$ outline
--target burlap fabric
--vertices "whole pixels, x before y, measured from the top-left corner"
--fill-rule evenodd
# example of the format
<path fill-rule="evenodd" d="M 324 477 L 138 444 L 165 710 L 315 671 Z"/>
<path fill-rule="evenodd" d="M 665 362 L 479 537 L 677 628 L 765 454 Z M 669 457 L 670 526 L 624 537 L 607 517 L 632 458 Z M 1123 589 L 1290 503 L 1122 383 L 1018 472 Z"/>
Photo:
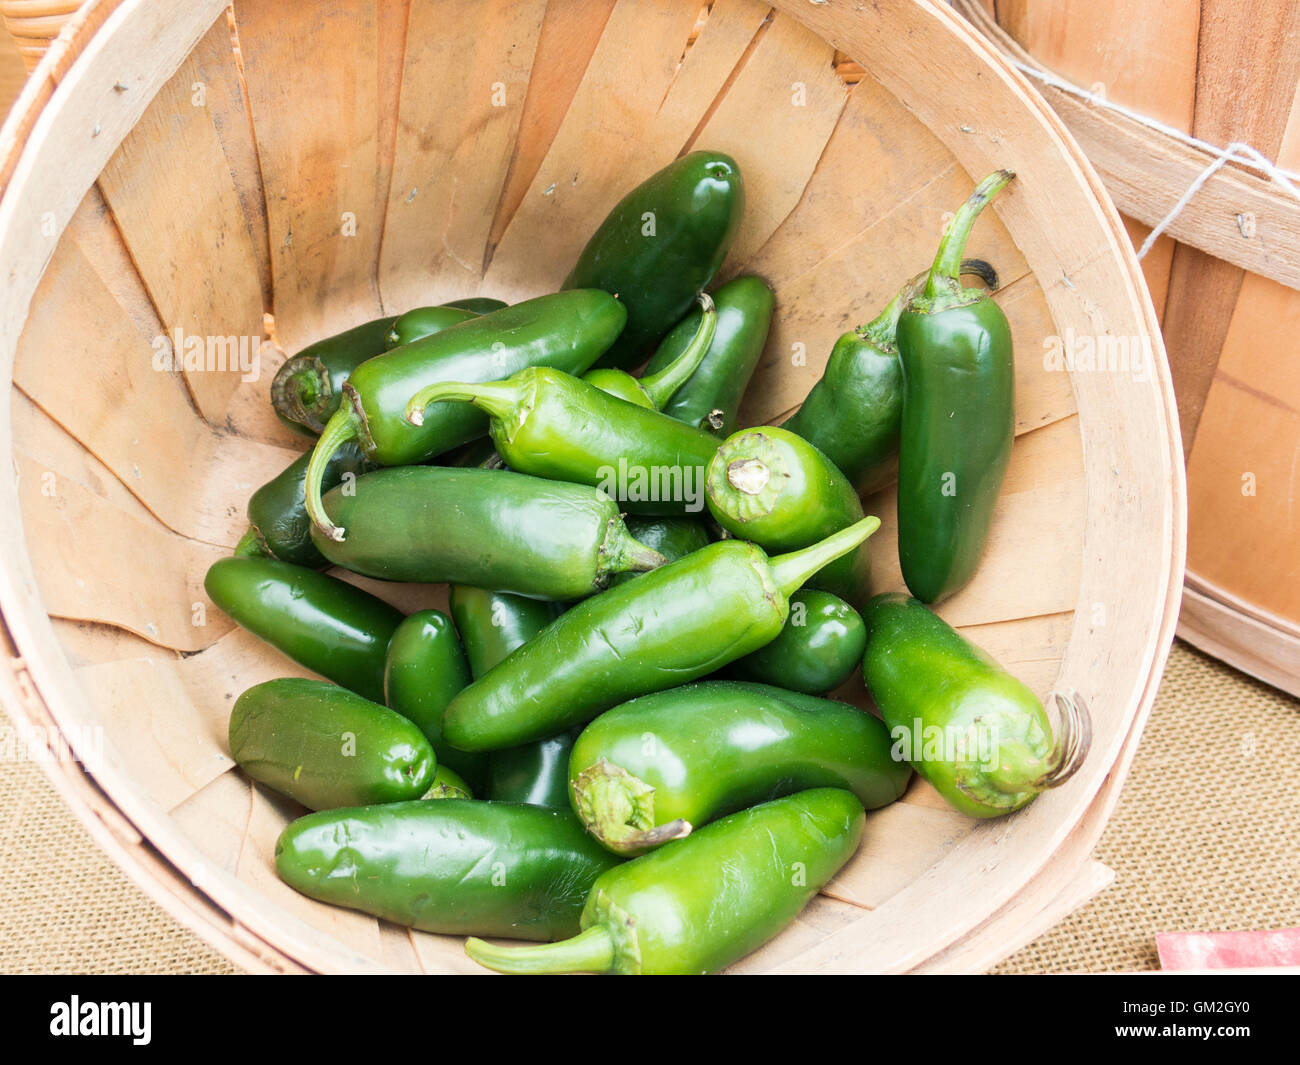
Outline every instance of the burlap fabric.
<path fill-rule="evenodd" d="M 1300 821 L 1288 796 L 1300 766 L 1300 704 L 1182 645 L 1177 644 L 1116 813 L 1097 850 L 1097 857 L 1116 870 L 1117 882 L 1100 897 L 997 968 L 999 973 L 1156 969 L 1155 931 L 1258 928 L 1300 925 Z M 103 856 L 33 763 L 2 761 L 0 775 L 0 971 L 79 973 L 236 972 L 231 964 L 160 910 Z"/>

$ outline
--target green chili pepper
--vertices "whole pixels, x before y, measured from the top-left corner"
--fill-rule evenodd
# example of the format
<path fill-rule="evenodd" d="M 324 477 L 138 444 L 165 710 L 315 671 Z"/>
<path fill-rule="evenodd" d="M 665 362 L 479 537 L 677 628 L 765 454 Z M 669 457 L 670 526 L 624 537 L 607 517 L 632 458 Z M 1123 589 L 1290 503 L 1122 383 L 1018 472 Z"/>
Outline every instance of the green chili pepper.
<path fill-rule="evenodd" d="M 713 342 L 717 324 L 717 314 L 712 298 L 704 292 L 698 296 L 701 312 L 694 335 L 677 357 L 657 372 L 645 374 L 639 379 L 621 369 L 609 368 L 592 369 L 583 375 L 583 380 L 601 390 L 633 404 L 658 411 L 695 372 Z"/>
<path fill-rule="evenodd" d="M 487 797 L 494 801 L 515 802 L 566 810 L 570 807 L 568 789 L 569 758 L 578 730 L 570 730 L 547 739 L 491 753 Z"/>
<path fill-rule="evenodd" d="M 328 682 L 296 678 L 282 678 L 261 683 L 245 691 L 235 702 L 229 724 L 229 741 L 233 759 L 249 776 L 315 810 L 418 799 L 432 787 L 437 763 L 433 748 L 415 724 L 394 711 Z"/>
<path fill-rule="evenodd" d="M 621 519 L 617 504 L 595 488 L 534 478 L 508 471 L 425 466 L 382 469 L 359 477 L 349 492 L 337 487 L 327 495 L 328 505 L 352 530 L 344 542 L 333 541 L 313 528 L 313 539 L 325 557 L 335 564 L 372 577 L 406 582 L 459 582 L 544 599 L 567 600 L 587 596 L 605 585 L 615 572 L 653 568 L 664 561 L 660 555 L 632 539 Z"/>
<path fill-rule="evenodd" d="M 758 546 L 737 539 L 714 543 L 678 561 L 577 604 L 453 699 L 442 720 L 446 741 L 463 750 L 498 750 L 554 735 L 635 696 L 676 686 L 712 672 L 774 639 L 787 619 L 788 595 L 829 562 L 856 547 L 880 526 L 871 516 L 809 548 L 770 560 Z"/>
<path fill-rule="evenodd" d="M 1091 728 L 1086 707 L 1078 696 L 1056 698 L 1063 722 L 1056 740 L 1045 710 L 1030 690 L 915 599 L 899 594 L 882 594 L 871 601 L 862 615 L 869 634 L 863 664 L 865 682 L 894 738 L 896 747 L 955 809 L 978 818 L 997 817 L 1024 806 L 1042 790 L 1063 784 L 1081 765 L 1090 746 Z"/>
<path fill-rule="evenodd" d="M 384 350 L 389 350 L 433 335 L 506 305 L 502 303 L 485 311 L 480 311 L 463 306 L 463 300 L 462 305 L 448 304 L 413 309 L 397 317 L 385 337 Z"/>
<path fill-rule="evenodd" d="M 205 576 L 205 590 L 214 603 L 240 625 L 271 644 L 302 665 L 372 701 L 382 702 L 385 652 L 403 616 L 401 612 L 371 594 L 331 576 L 274 559 L 230 558 L 213 563 Z"/>
<path fill-rule="evenodd" d="M 662 407 L 664 413 L 692 425 L 705 427 L 725 437 L 734 430 L 742 397 L 760 358 L 768 337 L 774 302 L 772 290 L 759 278 L 745 275 L 729 282 L 712 293 L 717 312 L 716 332 L 712 343 L 697 370 Z M 646 367 L 646 374 L 660 372 L 678 358 L 696 334 L 700 311 L 692 312 L 665 337 Z"/>
<path fill-rule="evenodd" d="M 542 941 L 575 934 L 585 896 L 598 876 L 619 861 L 589 838 L 571 812 L 522 805 L 453 799 L 411 802 L 311 814 L 288 824 L 275 846 L 276 871 L 283 881 L 310 898 L 362 911 L 403 926 L 439 933 L 488 935 Z"/>
<path fill-rule="evenodd" d="M 446 381 L 479 382 L 507 377 L 529 366 L 543 365 L 577 373 L 584 372 L 620 333 L 627 313 L 618 301 L 602 291 L 582 290 L 555 294 L 517 304 L 474 319 L 454 328 L 389 351 L 357 367 L 343 387 L 344 401 L 321 433 L 309 464 L 306 481 L 306 508 L 319 532 L 340 541 L 345 531 L 330 521 L 320 499 L 321 477 L 331 454 L 346 441 L 355 439 L 370 460 L 384 466 L 405 465 L 424 461 L 487 433 L 487 418 L 476 409 L 462 404 L 441 404 L 427 412 L 419 428 L 404 417 L 409 397 L 431 384 Z"/>
<path fill-rule="evenodd" d="M 736 433 L 723 442 L 712 460 L 707 477 L 707 502 L 714 519 L 727 531 L 756 543 L 772 552 L 802 548 L 863 518 L 863 507 L 851 484 L 829 459 L 800 437 L 780 427 L 763 427 Z M 870 596 L 870 548 L 865 544 L 812 577 L 813 586 L 833 592 L 857 606 Z"/>
<path fill-rule="evenodd" d="M 236 550 L 235 554 L 266 555 L 311 568 L 322 568 L 328 563 L 312 543 L 310 533 L 311 523 L 305 509 L 305 474 L 310 455 L 304 454 L 291 463 L 283 472 L 254 492 L 248 503 L 249 532 Z M 322 487 L 327 490 L 341 484 L 349 474 L 354 478 L 372 467 L 354 444 L 348 444 L 338 450 L 331 458 L 322 479 Z"/>
<path fill-rule="evenodd" d="M 581 933 L 572 939 L 544 946 L 501 947 L 473 937 L 466 942 L 466 954 L 486 967 L 507 973 L 605 972 L 623 974 L 695 974 L 716 972 L 761 946 L 786 927 L 853 855 L 863 836 L 865 817 L 860 802 L 842 789 L 820 788 L 794 794 L 723 818 L 682 839 L 607 871 L 596 880 L 581 915 Z"/>
<path fill-rule="evenodd" d="M 628 530 L 637 540 L 661 554 L 668 562 L 674 562 L 693 552 L 705 547 L 712 541 L 709 532 L 701 522 L 692 518 L 661 517 L 657 518 L 630 515 L 625 519 Z M 621 584 L 636 577 L 632 572 L 614 575 L 610 585 Z"/>
<path fill-rule="evenodd" d="M 732 681 L 708 681 L 643 696 L 609 710 L 590 723 L 577 740 L 568 766 L 573 808 L 594 837 L 612 851 L 627 856 L 651 849 L 731 812 L 801 790 L 822 787 L 847 788 L 869 810 L 899 799 L 912 775 L 910 765 L 892 758 L 890 734 L 881 721 L 857 707 L 760 684 Z"/>
<path fill-rule="evenodd" d="M 720 152 L 696 151 L 677 159 L 628 193 L 614 208 L 591 237 L 563 285 L 563 289 L 600 289 L 618 296 L 628 309 L 627 327 L 614 345 L 600 358 L 599 365 L 627 369 L 641 362 L 663 335 L 678 322 L 717 273 L 738 230 L 744 206 L 744 186 L 738 166 L 732 158 Z"/>
<path fill-rule="evenodd" d="M 804 589 L 790 595 L 790 616 L 780 634 L 772 642 L 732 664 L 731 671 L 736 676 L 814 695 L 833 690 L 846 681 L 860 664 L 866 641 L 865 626 L 858 612 L 836 595 L 813 589 Z"/>
<path fill-rule="evenodd" d="M 582 380 L 547 367 L 531 367 L 506 380 L 479 384 L 441 383 L 423 388 L 410 399 L 408 417 L 420 424 L 429 403 L 471 403 L 490 415 L 490 432 L 499 454 L 509 468 L 534 476 L 600 488 L 631 512 L 657 514 L 703 510 L 703 475 L 718 446 L 712 434 L 684 424 L 657 411 L 626 402 Z"/>
<path fill-rule="evenodd" d="M 422 798 L 427 800 L 456 799 L 470 799 L 475 798 L 470 785 L 456 772 L 440 762 L 438 766 L 428 791 Z"/>
<path fill-rule="evenodd" d="M 898 322 L 897 341 L 903 377 L 898 504 L 899 555 L 904 579 L 910 591 L 924 602 L 935 602 L 960 589 L 971 577 L 984 550 L 996 500 L 1008 466 L 1015 427 L 1014 368 L 1011 332 L 1004 313 L 983 290 L 962 288 L 959 276 L 962 251 L 980 210 L 1015 176 L 1009 171 L 999 171 L 984 180 L 955 215 L 941 243 L 922 292 L 911 300 Z"/>
<path fill-rule="evenodd" d="M 287 360 L 277 371 L 271 385 L 272 404 L 281 422 L 302 435 L 313 437 L 319 434 L 330 415 L 337 409 L 342 385 L 359 364 L 384 350 L 386 338 L 396 319 L 394 315 L 367 322 L 309 345 Z"/>
<path fill-rule="evenodd" d="M 469 297 L 447 302 L 445 306 L 473 311 L 479 314 L 486 314 L 510 306 L 507 302 L 489 297 Z"/>
<path fill-rule="evenodd" d="M 920 289 L 926 275 L 920 274 L 910 280 L 875 320 L 842 335 L 835 344 L 822 377 L 813 386 L 797 412 L 782 425 L 822 451 L 844 473 L 859 494 L 869 494 L 891 483 L 896 475 L 902 410 L 902 372 L 898 357 L 896 334 L 898 321 L 907 304 Z M 961 271 L 980 275 L 991 290 L 998 288 L 997 273 L 983 260 L 964 260 Z"/>
<path fill-rule="evenodd" d="M 441 611 L 428 609 L 408 616 L 398 625 L 389 642 L 385 661 L 384 690 L 386 705 L 415 723 L 434 747 L 440 767 L 447 765 L 474 782 L 474 787 L 480 788 L 486 772 L 485 759 L 448 748 L 442 741 L 441 719 L 447 703 L 472 680 L 466 657 L 451 618 Z"/>

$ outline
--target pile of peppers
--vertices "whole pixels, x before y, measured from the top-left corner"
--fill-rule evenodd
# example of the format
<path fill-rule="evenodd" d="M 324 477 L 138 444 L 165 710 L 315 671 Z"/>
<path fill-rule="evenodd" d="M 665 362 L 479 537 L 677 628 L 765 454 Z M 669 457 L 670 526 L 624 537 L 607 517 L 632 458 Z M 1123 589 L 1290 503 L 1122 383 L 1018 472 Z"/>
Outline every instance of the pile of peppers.
<path fill-rule="evenodd" d="M 737 162 L 718 151 L 691 151 L 632 190 L 594 230 L 560 291 L 510 305 L 482 295 L 360 324 L 287 359 L 270 389 L 276 415 L 313 443 L 310 450 L 250 498 L 248 534 L 205 577 L 208 596 L 236 622 L 318 677 L 270 679 L 240 694 L 229 717 L 230 752 L 246 776 L 305 807 L 274 848 L 278 876 L 304 895 L 425 931 L 466 936 L 468 956 L 500 972 L 704 973 L 721 970 L 779 933 L 856 854 L 870 813 L 899 799 L 918 775 L 955 809 L 978 819 L 1008 815 L 1068 778 L 1086 757 L 1090 728 L 1082 699 L 1059 696 L 1056 727 L 1035 695 L 930 609 L 971 581 L 989 536 L 1015 433 L 1012 331 L 994 299 L 995 269 L 963 256 L 979 214 L 1015 175 L 995 172 L 956 211 L 927 270 L 913 273 L 877 317 L 839 338 L 801 408 L 783 424 L 737 427 L 742 399 L 764 349 L 778 300 L 762 278 L 742 275 L 714 285 L 742 218 L 746 190 Z M 874 588 L 869 539 L 880 525 L 862 499 L 897 482 L 899 558 L 907 590 Z M 385 580 L 450 585 L 449 613 L 430 606 L 408 616 L 351 582 L 347 572 Z M 860 671 L 878 714 L 835 697 Z"/>

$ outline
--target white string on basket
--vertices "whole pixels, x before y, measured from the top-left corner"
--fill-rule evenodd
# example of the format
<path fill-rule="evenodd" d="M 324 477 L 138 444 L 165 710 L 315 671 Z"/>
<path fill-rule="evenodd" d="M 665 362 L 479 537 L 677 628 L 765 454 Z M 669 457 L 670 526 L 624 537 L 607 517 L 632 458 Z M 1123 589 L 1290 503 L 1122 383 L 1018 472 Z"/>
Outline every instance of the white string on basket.
<path fill-rule="evenodd" d="M 1141 260 L 1210 178 L 1228 162 L 1233 162 L 1262 173 L 1295 199 L 1300 202 L 1300 175 L 1280 167 L 1248 143 L 1236 141 L 1221 147 L 1136 111 L 1108 100 L 1101 94 L 1084 89 L 1050 72 L 1007 54 L 1006 59 L 1019 70 L 1038 81 L 1101 108 L 1107 109 L 1193 148 L 1208 153 L 1213 157 L 1166 215 L 1151 231 L 1136 254 Z"/>

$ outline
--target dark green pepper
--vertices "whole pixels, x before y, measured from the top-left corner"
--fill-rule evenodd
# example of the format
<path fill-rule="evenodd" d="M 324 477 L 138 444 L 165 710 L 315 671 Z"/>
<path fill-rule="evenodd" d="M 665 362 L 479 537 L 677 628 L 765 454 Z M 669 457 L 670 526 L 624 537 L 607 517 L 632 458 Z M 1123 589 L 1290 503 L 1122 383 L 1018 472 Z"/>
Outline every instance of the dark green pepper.
<path fill-rule="evenodd" d="M 442 741 L 441 726 L 442 714 L 452 698 L 472 681 L 469 666 L 451 618 L 439 610 L 428 609 L 412 614 L 403 620 L 390 639 L 385 660 L 384 689 L 386 705 L 415 723 L 434 747 L 440 767 L 447 765 L 474 782 L 473 786 L 480 789 L 485 778 L 486 764 L 483 758 L 448 748 Z"/>
<path fill-rule="evenodd" d="M 721 152 L 696 151 L 677 159 L 632 190 L 614 207 L 589 240 L 564 283 L 563 289 L 600 289 L 618 296 L 628 309 L 627 327 L 614 345 L 601 357 L 598 365 L 630 369 L 645 359 L 657 342 L 686 314 L 691 304 L 715 277 L 739 228 L 744 205 L 744 186 L 736 161 Z"/>
<path fill-rule="evenodd" d="M 433 784 L 437 762 L 433 748 L 414 723 L 394 711 L 331 683 L 300 678 L 282 678 L 261 683 L 245 691 L 235 702 L 229 724 L 229 742 L 234 761 L 252 778 L 315 810 L 418 799 L 425 795 Z"/>
<path fill-rule="evenodd" d="M 863 614 L 869 637 L 863 661 L 864 679 L 895 741 L 896 753 L 910 760 L 917 770 L 956 810 L 980 818 L 998 817 L 1026 805 L 1042 790 L 1060 785 L 1080 767 L 1090 746 L 1091 723 L 1081 698 L 1056 696 L 1063 726 L 1056 740 L 1044 708 L 1029 689 L 915 599 L 899 594 L 884 594 L 870 601 Z"/>
<path fill-rule="evenodd" d="M 854 795 L 841 789 L 819 788 L 794 794 L 723 818 L 686 837 L 610 870 L 597 878 L 581 916 L 581 933 L 570 940 L 544 946 L 501 947 L 473 937 L 466 942 L 466 954 L 488 968 L 509 973 L 604 972 L 622 974 L 697 974 L 717 972 L 764 944 L 788 925 L 853 855 L 862 839 L 866 816 Z"/>
<path fill-rule="evenodd" d="M 787 619 L 789 594 L 830 561 L 855 548 L 880 526 L 873 516 L 805 550 L 771 559 L 756 545 L 735 539 L 714 543 L 677 561 L 577 604 L 453 699 L 443 718 L 445 740 L 463 750 L 496 750 L 555 735 L 635 696 L 674 687 L 712 672 L 774 639 Z"/>
<path fill-rule="evenodd" d="M 490 754 L 490 772 L 486 795 L 490 800 L 525 803 L 559 809 L 569 809 L 568 778 L 570 756 L 577 731 L 571 730 L 550 738 L 516 747 L 494 751 Z"/>
<path fill-rule="evenodd" d="M 592 369 L 583 375 L 583 380 L 601 390 L 633 404 L 658 411 L 696 371 L 713 341 L 717 323 L 717 314 L 711 296 L 702 293 L 698 298 L 701 309 L 694 334 L 676 358 L 666 363 L 662 369 L 652 373 L 648 372 L 639 379 L 623 370 L 608 367 Z"/>
<path fill-rule="evenodd" d="M 510 306 L 504 301 L 489 297 L 469 297 L 447 302 L 444 306 L 472 311 L 478 314 L 485 314 Z"/>
<path fill-rule="evenodd" d="M 409 397 L 431 384 L 447 381 L 481 382 L 505 378 L 529 366 L 545 366 L 576 373 L 584 372 L 620 333 L 627 316 L 623 306 L 610 295 L 589 289 L 543 296 L 484 315 L 451 329 L 394 349 L 357 367 L 343 387 L 344 401 L 330 420 L 313 450 L 306 477 L 306 505 L 317 531 L 341 541 L 345 530 L 330 521 L 320 499 L 321 478 L 332 453 L 346 441 L 356 440 L 369 459 L 383 466 L 405 465 L 424 461 L 487 433 L 487 417 L 470 405 L 440 404 L 426 412 L 420 427 L 405 418 Z"/>
<path fill-rule="evenodd" d="M 715 521 L 732 534 L 752 541 L 770 551 L 786 551 L 804 547 L 862 519 L 864 511 L 860 500 L 849 481 L 827 457 L 800 437 L 780 427 L 764 427 L 737 432 L 721 444 L 710 465 L 707 480 L 707 501 Z M 865 545 L 840 559 L 812 578 L 813 586 L 832 592 L 857 606 L 870 597 L 870 546 Z"/>
<path fill-rule="evenodd" d="M 367 322 L 309 345 L 283 363 L 271 382 L 271 401 L 279 419 L 284 425 L 305 436 L 316 437 L 338 405 L 342 385 L 357 366 L 385 349 L 386 338 L 396 319 L 394 315 Z"/>
<path fill-rule="evenodd" d="M 724 437 L 734 430 L 742 398 L 766 344 L 773 312 L 773 291 L 759 278 L 745 275 L 729 282 L 712 293 L 717 313 L 717 324 L 713 341 L 697 370 L 662 407 L 663 412 L 690 425 L 705 427 Z M 700 311 L 692 311 L 661 343 L 647 365 L 646 374 L 661 372 L 678 358 L 697 333 Z"/>
<path fill-rule="evenodd" d="M 598 876 L 619 861 L 588 836 L 571 812 L 523 805 L 452 799 L 329 811 L 300 818 L 286 826 L 275 847 L 276 872 L 285 883 L 311 898 L 361 911 L 404 926 L 437 933 L 487 935 L 545 941 L 576 933 L 585 896 Z"/>
<path fill-rule="evenodd" d="M 790 615 L 780 635 L 769 644 L 732 664 L 731 671 L 735 676 L 814 695 L 833 690 L 846 681 L 860 664 L 866 641 L 865 626 L 858 612 L 850 605 L 831 593 L 813 589 L 803 589 L 790 595 Z"/>
<path fill-rule="evenodd" d="M 470 403 L 489 414 L 491 437 L 507 467 L 532 476 L 596 487 L 634 513 L 669 514 L 703 510 L 703 475 L 717 447 L 716 437 L 650 409 L 629 403 L 573 376 L 545 367 L 531 367 L 506 380 L 478 384 L 442 383 L 423 388 L 411 398 L 407 415 L 419 425 L 429 404 Z"/>
<path fill-rule="evenodd" d="M 313 568 L 322 568 L 328 563 L 312 543 L 310 534 L 311 524 L 305 505 L 305 477 L 310 455 L 304 454 L 295 460 L 280 474 L 254 492 L 248 503 L 249 532 L 236 550 L 236 554 L 270 555 L 283 561 Z M 355 444 L 348 444 L 336 451 L 329 461 L 322 478 L 322 487 L 326 490 L 336 487 L 350 476 L 354 478 L 372 468 Z"/>
<path fill-rule="evenodd" d="M 941 244 L 923 291 L 911 300 L 898 322 L 897 341 L 903 379 L 898 495 L 898 543 L 903 578 L 912 594 L 931 604 L 961 589 L 972 576 L 984 551 L 996 501 L 1009 463 L 1015 425 L 1014 367 L 1011 332 L 1005 315 L 984 290 L 963 288 L 959 276 L 962 251 L 980 211 L 1015 175 L 1001 170 L 984 180 L 955 215 Z"/>
<path fill-rule="evenodd" d="M 302 665 L 372 701 L 382 702 L 385 654 L 390 640 L 402 619 L 402 613 L 371 594 L 331 576 L 274 559 L 254 558 L 227 558 L 212 564 L 205 577 L 205 590 L 214 603 L 238 623 Z"/>
<path fill-rule="evenodd" d="M 509 471 L 410 465 L 376 471 L 359 477 L 348 493 L 337 487 L 327 497 L 330 509 L 344 520 L 351 532 L 342 543 L 312 531 L 317 546 L 329 561 L 362 574 L 388 580 L 433 583 L 447 581 L 506 591 L 541 599 L 568 600 L 589 595 L 603 587 L 615 572 L 653 568 L 665 560 L 629 536 L 615 503 L 595 488 L 531 477 Z"/>
<path fill-rule="evenodd" d="M 692 518 L 648 517 L 630 515 L 625 519 L 629 533 L 642 543 L 659 553 L 669 562 L 674 562 L 708 545 L 712 541 L 708 531 L 700 521 Z M 616 574 L 610 585 L 623 583 L 637 576 L 633 573 Z"/>
<path fill-rule="evenodd" d="M 474 798 L 473 792 L 469 784 L 456 772 L 440 762 L 438 766 L 428 791 L 422 798 L 431 800 L 436 799 L 470 799 Z"/>
<path fill-rule="evenodd" d="M 852 791 L 867 810 L 887 805 L 901 796 L 911 776 L 911 766 L 892 757 L 890 734 L 880 720 L 857 707 L 764 685 L 733 681 L 707 681 L 640 697 L 606 712 L 589 724 L 575 743 L 568 770 L 574 810 L 595 838 L 612 851 L 626 856 L 641 853 L 734 811 L 807 788 L 836 787 Z"/>
<path fill-rule="evenodd" d="M 480 311 L 453 304 L 416 308 L 397 317 L 385 338 L 384 351 L 425 338 L 473 319 L 488 311 Z M 507 306 L 501 302 L 500 307 Z M 501 308 L 493 306 L 492 310 Z"/>

